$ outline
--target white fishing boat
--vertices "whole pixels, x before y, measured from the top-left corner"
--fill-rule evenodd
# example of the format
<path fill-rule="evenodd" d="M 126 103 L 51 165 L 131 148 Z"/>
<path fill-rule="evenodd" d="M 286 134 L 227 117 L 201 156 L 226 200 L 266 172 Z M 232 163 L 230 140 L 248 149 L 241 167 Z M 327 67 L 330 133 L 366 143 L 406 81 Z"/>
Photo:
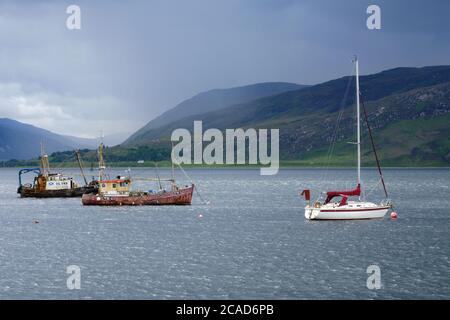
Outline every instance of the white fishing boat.
<path fill-rule="evenodd" d="M 305 218 L 312 220 L 341 220 L 364 219 L 370 219 L 383 218 L 392 206 L 391 200 L 389 200 L 376 150 L 364 105 L 363 106 L 365 118 L 373 149 L 378 169 L 386 198 L 378 204 L 362 199 L 361 180 L 361 139 L 360 116 L 360 102 L 359 77 L 359 69 L 358 60 L 355 56 L 354 60 L 356 71 L 356 104 L 357 114 L 356 118 L 357 124 L 357 140 L 355 144 L 357 145 L 357 184 L 355 189 L 347 191 L 328 191 L 324 200 L 318 199 L 313 203 L 311 203 L 311 194 L 309 189 L 303 190 L 302 194 L 309 203 L 305 208 Z M 354 200 L 349 200 L 349 197 L 358 197 Z"/>

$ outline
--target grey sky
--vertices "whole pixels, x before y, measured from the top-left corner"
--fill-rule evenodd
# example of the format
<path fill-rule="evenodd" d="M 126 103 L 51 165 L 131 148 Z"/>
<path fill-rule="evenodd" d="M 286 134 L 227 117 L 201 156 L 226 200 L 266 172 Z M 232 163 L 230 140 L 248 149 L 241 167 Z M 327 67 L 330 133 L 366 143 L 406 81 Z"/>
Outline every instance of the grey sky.
<path fill-rule="evenodd" d="M 172 107 L 182 100 L 209 89 L 230 87 L 265 81 L 285 81 L 306 84 L 313 84 L 349 74 L 351 57 L 355 52 L 360 56 L 362 73 L 371 73 L 394 67 L 450 64 L 450 1 L 443 0 L 427 1 L 384 1 L 344 0 L 340 1 L 246 0 L 76 1 L 0 1 L 0 117 L 8 117 L 61 133 L 87 137 L 98 136 L 101 129 L 107 134 L 134 131 L 165 110 Z M 382 29 L 374 31 L 366 29 L 366 9 L 369 4 L 379 4 L 382 11 Z M 65 25 L 67 16 L 66 9 L 71 3 L 81 6 L 81 30 L 68 30 Z"/>

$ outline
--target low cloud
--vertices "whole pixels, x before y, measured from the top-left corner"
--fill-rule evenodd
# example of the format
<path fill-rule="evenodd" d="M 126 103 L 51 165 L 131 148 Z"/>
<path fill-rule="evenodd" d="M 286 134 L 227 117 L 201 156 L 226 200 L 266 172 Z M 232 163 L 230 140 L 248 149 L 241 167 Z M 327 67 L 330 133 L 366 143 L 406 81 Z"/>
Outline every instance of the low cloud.
<path fill-rule="evenodd" d="M 107 134 L 119 132 L 124 132 L 133 131 L 135 127 L 135 121 L 127 113 L 124 104 L 117 98 L 110 96 L 88 97 L 78 97 L 43 91 L 31 92 L 18 83 L 0 83 L 0 112 L 1 116 L 48 129 L 57 133 L 91 138 L 99 136 L 101 131 Z"/>

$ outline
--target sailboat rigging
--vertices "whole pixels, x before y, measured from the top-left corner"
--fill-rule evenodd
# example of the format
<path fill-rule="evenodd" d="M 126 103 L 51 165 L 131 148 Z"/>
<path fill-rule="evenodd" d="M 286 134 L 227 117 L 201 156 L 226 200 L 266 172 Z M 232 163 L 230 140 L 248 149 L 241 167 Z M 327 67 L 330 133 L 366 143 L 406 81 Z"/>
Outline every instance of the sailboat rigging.
<path fill-rule="evenodd" d="M 378 170 L 383 187 L 386 199 L 379 204 L 361 200 L 362 191 L 361 180 L 361 130 L 360 107 L 362 100 L 360 92 L 359 73 L 359 64 L 356 55 L 354 59 L 356 74 L 356 104 L 357 140 L 355 144 L 357 145 L 357 184 L 355 189 L 346 191 L 330 191 L 326 192 L 326 199 L 322 202 L 317 200 L 313 205 L 310 201 L 311 197 L 309 189 L 303 190 L 302 194 L 309 203 L 305 208 L 305 218 L 312 220 L 337 220 L 360 219 L 367 219 L 380 218 L 384 217 L 390 208 L 392 208 L 392 203 L 388 199 L 388 195 L 382 172 L 371 129 L 369 123 L 366 108 L 362 102 L 366 126 L 367 125 L 372 147 L 376 161 Z M 351 201 L 347 199 L 350 197 L 358 197 L 357 200 Z M 336 198 L 341 198 L 341 200 L 336 202 L 332 200 Z"/>

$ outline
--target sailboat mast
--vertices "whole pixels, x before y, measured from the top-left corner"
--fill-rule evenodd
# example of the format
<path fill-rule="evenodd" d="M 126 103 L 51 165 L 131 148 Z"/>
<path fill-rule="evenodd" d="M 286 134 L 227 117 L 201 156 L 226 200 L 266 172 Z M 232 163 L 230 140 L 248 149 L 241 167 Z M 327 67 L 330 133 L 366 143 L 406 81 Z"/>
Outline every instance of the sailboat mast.
<path fill-rule="evenodd" d="M 360 99 L 359 78 L 359 65 L 357 56 L 355 56 L 356 74 L 356 91 L 357 113 L 357 161 L 358 179 L 357 181 L 359 185 L 361 182 L 361 151 L 360 130 Z"/>

